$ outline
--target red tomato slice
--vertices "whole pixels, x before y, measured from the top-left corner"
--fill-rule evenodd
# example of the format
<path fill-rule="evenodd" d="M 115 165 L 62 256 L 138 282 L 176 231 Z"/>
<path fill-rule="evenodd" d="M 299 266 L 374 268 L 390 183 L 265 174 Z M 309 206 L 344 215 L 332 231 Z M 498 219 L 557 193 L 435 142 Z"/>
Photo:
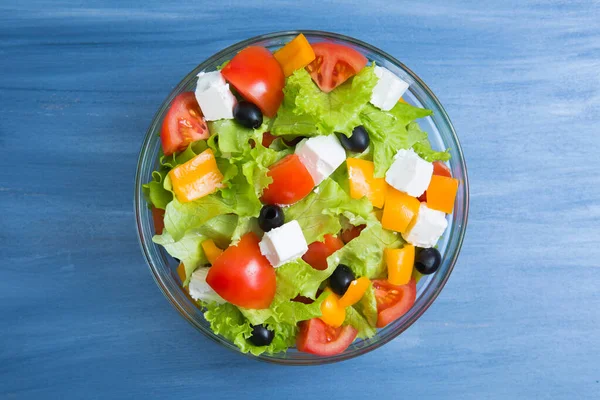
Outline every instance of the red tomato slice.
<path fill-rule="evenodd" d="M 274 269 L 266 258 L 261 253 L 259 247 L 259 238 L 251 232 L 244 235 L 236 246 L 230 246 L 219 256 L 209 270 L 206 281 L 222 298 L 235 305 L 246 308 L 255 309 L 263 309 L 269 307 L 274 297 L 276 288 L 276 275 Z"/>
<path fill-rule="evenodd" d="M 359 236 L 362 231 L 366 226 L 367 225 L 361 225 L 357 226 L 352 226 L 351 228 L 347 228 L 341 231 L 341 238 L 344 243 L 347 243 Z"/>
<path fill-rule="evenodd" d="M 288 205 L 297 202 L 309 194 L 312 190 L 314 186 L 314 182 L 310 174 L 297 155 L 292 154 L 285 157 L 270 167 L 267 176 L 271 177 L 273 181 L 264 191 L 261 199 L 263 203 L 270 204 Z"/>
<path fill-rule="evenodd" d="M 273 56 L 270 51 L 263 47 L 255 46 L 249 46 L 238 53 L 221 71 L 222 76 L 247 100 L 258 106 L 265 115 L 269 117 L 274 117 L 283 99 L 283 88 L 285 84 L 285 77 L 281 66 Z"/>
<path fill-rule="evenodd" d="M 408 284 L 400 286 L 393 285 L 386 280 L 372 280 L 376 298 L 378 313 L 377 325 L 378 329 L 383 327 L 404 315 L 412 306 L 416 299 L 416 283 L 412 279 Z"/>
<path fill-rule="evenodd" d="M 269 133 L 271 132 L 264 132 L 263 134 L 262 141 L 262 145 L 265 147 L 269 147 L 278 137 L 271 134 Z"/>
<path fill-rule="evenodd" d="M 176 152 L 184 150 L 190 143 L 199 140 L 208 138 L 210 134 L 207 126 L 193 92 L 184 92 L 175 97 L 164 119 L 161 132 L 161 139 L 164 154 L 168 156 Z"/>
<path fill-rule="evenodd" d="M 331 91 L 364 68 L 368 62 L 367 58 L 357 51 L 347 46 L 335 43 L 325 42 L 312 44 L 316 57 L 306 68 L 313 80 L 319 87 L 322 91 L 327 93 Z"/>
<path fill-rule="evenodd" d="M 327 356 L 339 354 L 346 350 L 356 337 L 358 332 L 353 326 L 346 326 L 334 328 L 326 324 L 318 318 L 314 318 L 310 320 L 300 322 L 299 326 L 300 330 L 297 337 L 296 346 L 299 351 L 323 356 Z"/>
<path fill-rule="evenodd" d="M 306 253 L 302 257 L 303 260 L 317 270 L 323 270 L 327 269 L 327 258 L 336 251 L 342 248 L 344 244 L 341 240 L 334 236 L 328 234 L 324 236 L 324 242 L 314 242 L 309 245 Z"/>
<path fill-rule="evenodd" d="M 156 234 L 160 234 L 159 235 L 163 233 L 164 225 L 164 220 L 165 210 L 154 207 L 152 207 L 151 212 L 152 210 L 152 214 L 154 226 Z"/>
<path fill-rule="evenodd" d="M 433 164 L 433 175 L 443 176 L 448 177 L 452 177 L 452 175 L 450 169 L 443 162 L 439 161 L 435 161 Z M 425 192 L 417 199 L 421 202 L 426 202 L 427 200 L 426 192 Z"/>

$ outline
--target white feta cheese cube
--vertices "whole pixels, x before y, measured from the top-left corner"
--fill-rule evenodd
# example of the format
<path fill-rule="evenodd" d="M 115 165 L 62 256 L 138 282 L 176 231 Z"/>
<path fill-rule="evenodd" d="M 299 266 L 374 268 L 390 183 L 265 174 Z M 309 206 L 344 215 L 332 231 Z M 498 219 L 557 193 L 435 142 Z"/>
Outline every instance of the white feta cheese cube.
<path fill-rule="evenodd" d="M 388 111 L 392 109 L 409 87 L 409 83 L 404 81 L 387 69 L 376 65 L 374 72 L 379 79 L 373 90 L 370 103 L 384 111 Z"/>
<path fill-rule="evenodd" d="M 212 72 L 202 72 L 197 75 L 198 79 L 195 94 L 197 100 L 204 117 L 208 121 L 213 121 L 221 119 L 233 119 L 233 109 L 237 101 L 235 97 L 231 92 L 227 83 L 219 71 Z"/>
<path fill-rule="evenodd" d="M 421 203 L 417 217 L 411 226 L 409 226 L 408 231 L 402 235 L 407 242 L 417 247 L 428 248 L 435 246 L 437 242 L 445 230 L 448 224 L 445 213 L 428 208 L 426 203 Z"/>
<path fill-rule="evenodd" d="M 429 186 L 433 172 L 433 164 L 424 160 L 411 149 L 407 150 L 399 150 L 395 156 L 394 161 L 386 173 L 385 179 L 387 183 L 396 189 L 414 197 L 418 197 L 422 195 Z"/>
<path fill-rule="evenodd" d="M 208 302 L 216 302 L 220 304 L 226 302 L 223 298 L 216 293 L 208 284 L 206 280 L 207 275 L 210 268 L 208 267 L 201 267 L 194 271 L 190 279 L 188 288 L 190 296 L 195 300 L 200 300 Z"/>
<path fill-rule="evenodd" d="M 315 186 L 318 185 L 335 171 L 346 159 L 346 152 L 335 135 L 329 135 L 327 136 L 318 136 L 303 140 L 297 146 L 295 152 L 299 157 L 304 166 L 306 167 L 313 179 Z"/>
<path fill-rule="evenodd" d="M 259 245 L 261 253 L 265 256 L 274 267 L 278 267 L 286 263 L 294 260 L 302 256 L 309 249 L 300 226 L 296 219 L 289 222 L 264 234 L 263 238 Z"/>

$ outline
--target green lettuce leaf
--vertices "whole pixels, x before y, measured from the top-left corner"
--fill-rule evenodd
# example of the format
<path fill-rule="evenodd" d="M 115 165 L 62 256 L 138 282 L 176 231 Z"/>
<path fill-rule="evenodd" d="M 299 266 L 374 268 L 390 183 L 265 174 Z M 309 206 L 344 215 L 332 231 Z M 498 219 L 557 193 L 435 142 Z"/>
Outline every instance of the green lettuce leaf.
<path fill-rule="evenodd" d="M 362 69 L 357 75 L 329 93 L 323 93 L 312 80 L 308 72 L 304 69 L 297 70 L 287 80 L 284 89 L 284 99 L 271 128 L 271 133 L 275 135 L 295 135 L 312 136 L 340 132 L 350 136 L 353 128 L 360 124 L 360 112 L 370 99 L 372 91 L 378 80 L 374 72 L 374 65 Z"/>
<path fill-rule="evenodd" d="M 241 125 L 233 119 L 226 119 L 208 122 L 209 129 L 212 135 L 217 135 L 218 139 L 217 141 L 219 150 L 224 154 L 231 153 L 243 153 L 249 150 L 251 139 L 255 143 L 262 141 L 262 134 L 268 130 L 270 125 L 270 119 L 265 117 L 261 126 L 256 129 L 250 129 Z"/>
<path fill-rule="evenodd" d="M 295 325 L 281 324 L 267 324 L 268 328 L 273 330 L 275 334 L 272 342 L 267 346 L 256 346 L 249 342 L 252 332 L 252 327 L 249 322 L 244 316 L 238 308 L 231 304 L 227 303 L 219 305 L 214 303 L 204 305 L 205 309 L 204 317 L 210 324 L 211 328 L 214 333 L 222 336 L 234 343 L 243 353 L 250 353 L 254 355 L 259 355 L 266 352 L 271 354 L 285 351 L 290 347 L 294 345 L 298 329 Z"/>
<path fill-rule="evenodd" d="M 165 178 L 168 173 L 168 169 L 161 169 L 152 173 L 153 180 L 142 186 L 142 191 L 147 202 L 152 206 L 161 209 L 165 209 L 167 205 L 173 198 L 173 193 L 165 189 L 163 184 Z"/>
<path fill-rule="evenodd" d="M 176 242 L 185 235 L 188 230 L 197 229 L 211 219 L 219 215 L 233 212 L 232 206 L 217 194 L 212 194 L 191 202 L 181 203 L 175 198 L 167 205 L 164 220 L 165 228 Z"/>
<path fill-rule="evenodd" d="M 263 233 L 258 224 L 258 219 L 254 217 L 239 217 L 237 224 L 232 234 L 231 245 L 236 245 L 239 241 L 242 236 L 248 232 L 252 232 L 256 233 L 259 237 Z"/>
<path fill-rule="evenodd" d="M 372 327 L 375 327 L 377 322 L 377 304 L 375 295 L 375 291 L 372 284 L 371 284 L 361 299 L 358 303 L 354 305 L 356 309 L 366 320 Z"/>
<path fill-rule="evenodd" d="M 200 244 L 208 238 L 195 230 L 188 231 L 179 240 L 175 240 L 166 229 L 162 235 L 154 235 L 153 242 L 157 244 L 162 245 L 171 256 L 180 260 L 184 263 L 186 278 L 184 285 L 188 284 L 191 274 L 199 267 L 209 263 Z"/>
<path fill-rule="evenodd" d="M 421 130 L 419 125 L 415 122 L 409 124 L 407 128 L 409 135 L 420 139 L 413 144 L 413 149 L 419 156 L 427 161 L 432 162 L 440 160 L 441 161 L 448 161 L 451 157 L 448 148 L 444 151 L 436 151 L 431 148 L 431 145 L 427 137 L 427 133 Z"/>
<path fill-rule="evenodd" d="M 209 239 L 213 240 L 217 246 L 223 249 L 228 247 L 231 242 L 235 229 L 237 228 L 239 217 L 233 214 L 222 214 L 211 219 L 204 224 L 197 228 L 197 232 Z"/>
<path fill-rule="evenodd" d="M 356 337 L 365 339 L 373 337 L 376 333 L 376 329 L 353 307 L 346 307 L 346 317 L 344 321 L 343 325 L 350 325 L 359 331 Z"/>

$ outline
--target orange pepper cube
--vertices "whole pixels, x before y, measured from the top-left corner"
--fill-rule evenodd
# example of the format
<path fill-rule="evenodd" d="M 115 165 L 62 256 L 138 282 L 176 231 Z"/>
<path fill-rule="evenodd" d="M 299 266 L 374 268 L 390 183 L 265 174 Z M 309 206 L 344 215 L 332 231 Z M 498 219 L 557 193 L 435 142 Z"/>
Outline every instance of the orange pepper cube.
<path fill-rule="evenodd" d="M 388 187 L 382 219 L 382 226 L 386 229 L 396 231 L 401 233 L 405 233 L 412 220 L 417 216 L 419 210 L 420 204 L 419 200 L 395 189 L 391 187 Z"/>
<path fill-rule="evenodd" d="M 223 187 L 222 181 L 223 177 L 217 166 L 215 156 L 211 149 L 208 149 L 187 162 L 172 169 L 169 173 L 174 193 L 179 201 L 183 203 L 192 201 L 215 192 L 219 188 Z"/>
<path fill-rule="evenodd" d="M 433 175 L 429 186 L 427 190 L 427 206 L 432 209 L 444 212 L 444 213 L 451 214 L 453 210 L 455 200 L 459 184 L 458 179 L 437 175 Z"/>
<path fill-rule="evenodd" d="M 370 161 L 353 158 L 346 159 L 348 169 L 350 192 L 351 197 L 355 199 L 359 199 L 365 196 L 370 200 L 374 207 L 382 208 L 385 201 L 387 189 L 387 184 L 384 178 L 374 178 L 374 163 Z"/>
<path fill-rule="evenodd" d="M 316 58 L 314 51 L 306 38 L 303 34 L 300 34 L 291 41 L 273 54 L 275 58 L 281 66 L 284 73 L 285 77 L 292 75 L 294 71 L 303 68 Z"/>
<path fill-rule="evenodd" d="M 388 271 L 388 281 L 394 285 L 406 285 L 411 279 L 413 271 L 415 256 L 415 247 L 411 245 L 407 244 L 402 249 L 384 249 L 384 255 Z"/>
<path fill-rule="evenodd" d="M 211 265 L 215 263 L 216 259 L 224 252 L 219 248 L 218 248 L 212 239 L 209 239 L 202 242 L 201 245 L 206 257 Z"/>

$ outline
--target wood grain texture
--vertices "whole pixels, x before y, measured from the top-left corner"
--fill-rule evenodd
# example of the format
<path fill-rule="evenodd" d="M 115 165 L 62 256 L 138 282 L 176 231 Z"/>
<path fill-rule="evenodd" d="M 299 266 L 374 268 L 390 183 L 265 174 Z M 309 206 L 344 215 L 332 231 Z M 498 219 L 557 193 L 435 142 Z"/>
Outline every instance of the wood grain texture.
<path fill-rule="evenodd" d="M 3 155 L 0 160 L 0 398 L 222 398 L 273 398 L 283 393 L 290 399 L 342 397 L 352 399 L 399 397 L 425 399 L 596 399 L 600 397 L 600 201 L 600 4 L 596 1 L 464 1 L 460 2 L 336 1 L 336 5 L 315 1 L 179 1 L 175 2 L 112 0 L 103 2 L 33 0 L 0 2 L 0 145 Z M 161 101 L 188 71 L 213 53 L 237 41 L 266 32 L 299 28 L 334 31 L 360 38 L 400 58 L 434 90 L 450 114 L 463 145 L 471 179 L 471 211 L 467 237 L 456 269 L 439 299 L 416 324 L 395 341 L 363 357 L 336 365 L 310 368 L 286 368 L 255 362 L 227 351 L 208 341 L 187 324 L 160 294 L 139 251 L 132 209 L 134 167 L 144 133 Z"/>

